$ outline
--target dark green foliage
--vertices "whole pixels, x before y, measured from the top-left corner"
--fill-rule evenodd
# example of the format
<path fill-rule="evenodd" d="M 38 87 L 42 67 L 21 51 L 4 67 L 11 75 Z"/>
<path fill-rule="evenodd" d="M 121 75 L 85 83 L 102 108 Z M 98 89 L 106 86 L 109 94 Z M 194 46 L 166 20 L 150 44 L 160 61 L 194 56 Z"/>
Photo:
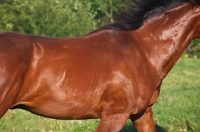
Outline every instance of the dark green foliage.
<path fill-rule="evenodd" d="M 8 3 L 6 2 L 0 4 L 0 12 L 2 20 L 0 22 L 0 31 L 12 31 L 29 34 L 47 36 L 52 36 L 61 37 L 68 36 L 68 37 L 81 35 L 88 31 L 93 30 L 96 26 L 96 24 L 93 19 L 94 19 L 95 13 L 91 11 L 91 4 L 85 1 L 81 1 L 67 0 L 69 1 L 61 0 L 47 0 L 43 1 L 37 0 L 30 1 L 24 0 L 14 1 Z"/>
<path fill-rule="evenodd" d="M 200 39 L 197 39 L 193 40 L 189 46 L 186 51 L 186 55 L 189 57 L 200 58 Z"/>
<path fill-rule="evenodd" d="M 0 0 L 0 32 L 11 31 L 29 34 L 35 35 L 57 37 L 71 37 L 83 35 L 91 31 L 112 20 L 111 15 L 124 5 L 125 1 L 131 1 L 129 0 L 104 0 L 100 1 L 96 0 L 95 1 L 89 0 L 47 0 L 43 1 L 39 0 L 26 1 L 28 0 Z"/>

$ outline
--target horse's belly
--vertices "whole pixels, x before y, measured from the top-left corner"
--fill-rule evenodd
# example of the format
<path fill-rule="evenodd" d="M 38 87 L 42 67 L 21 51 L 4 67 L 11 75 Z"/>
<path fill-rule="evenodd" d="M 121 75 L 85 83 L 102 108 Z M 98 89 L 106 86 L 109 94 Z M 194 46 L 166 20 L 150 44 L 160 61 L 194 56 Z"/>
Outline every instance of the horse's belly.
<path fill-rule="evenodd" d="M 84 119 L 93 118 L 97 118 L 100 116 L 92 110 L 96 106 L 91 104 L 92 102 L 92 100 L 74 99 L 75 100 L 70 99 L 66 100 L 62 100 L 56 99 L 51 97 L 51 98 L 42 97 L 41 99 L 37 98 L 33 100 L 23 102 L 19 103 L 20 105 L 16 108 L 21 108 L 29 111 L 36 114 L 51 118 L 62 119 Z"/>

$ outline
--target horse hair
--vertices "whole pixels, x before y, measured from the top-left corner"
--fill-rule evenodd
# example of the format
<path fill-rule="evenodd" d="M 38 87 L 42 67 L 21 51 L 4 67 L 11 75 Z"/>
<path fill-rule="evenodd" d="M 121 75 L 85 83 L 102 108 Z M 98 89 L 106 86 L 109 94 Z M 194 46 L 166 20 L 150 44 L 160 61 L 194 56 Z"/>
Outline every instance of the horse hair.
<path fill-rule="evenodd" d="M 90 33 L 92 33 L 101 30 L 134 30 L 138 29 L 142 25 L 144 21 L 157 15 L 167 11 L 175 7 L 184 3 L 190 3 L 193 5 L 195 4 L 200 5 L 200 0 L 133 0 L 124 10 L 116 14 L 117 15 L 113 17 L 114 21 L 115 22 L 104 26 L 103 26 L 96 30 Z"/>

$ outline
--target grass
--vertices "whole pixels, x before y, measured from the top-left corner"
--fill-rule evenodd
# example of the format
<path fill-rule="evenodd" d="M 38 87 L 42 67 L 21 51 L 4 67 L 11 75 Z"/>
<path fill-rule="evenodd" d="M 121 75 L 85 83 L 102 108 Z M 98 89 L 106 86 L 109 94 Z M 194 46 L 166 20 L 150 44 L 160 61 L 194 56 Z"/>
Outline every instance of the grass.
<path fill-rule="evenodd" d="M 158 132 L 200 132 L 200 70 L 200 59 L 191 59 L 182 57 L 171 71 L 164 81 L 161 90 L 161 92 L 156 104 L 153 107 L 154 115 L 154 119 L 156 126 Z M 0 121 L 0 132 L 53 132 L 90 132 L 94 131 L 99 121 L 97 120 L 63 121 L 45 118 L 44 117 L 36 116 L 28 112 L 21 110 L 9 110 L 6 114 Z M 136 131 L 129 120 L 126 125 L 120 132 L 127 132 Z"/>
<path fill-rule="evenodd" d="M 181 58 L 172 70 L 164 81 L 164 82 L 161 89 L 161 93 L 157 102 L 153 108 L 154 114 L 154 119 L 156 123 L 166 129 L 167 131 L 172 132 L 199 132 L 200 130 L 200 75 L 200 61 L 199 59 L 195 59 Z"/>

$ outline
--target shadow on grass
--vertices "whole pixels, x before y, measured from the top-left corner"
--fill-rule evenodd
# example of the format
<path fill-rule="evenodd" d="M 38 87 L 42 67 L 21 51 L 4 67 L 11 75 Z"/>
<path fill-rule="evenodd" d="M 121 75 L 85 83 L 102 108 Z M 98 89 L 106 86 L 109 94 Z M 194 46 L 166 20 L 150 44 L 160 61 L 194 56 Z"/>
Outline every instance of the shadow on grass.
<path fill-rule="evenodd" d="M 126 124 L 122 130 L 119 132 L 137 132 L 135 128 L 134 128 L 132 124 Z M 166 129 L 161 127 L 162 126 L 158 126 L 156 123 L 156 132 L 167 132 L 167 130 Z"/>
<path fill-rule="evenodd" d="M 193 128 L 191 127 L 189 121 L 186 121 L 186 124 L 188 132 L 194 132 Z"/>

